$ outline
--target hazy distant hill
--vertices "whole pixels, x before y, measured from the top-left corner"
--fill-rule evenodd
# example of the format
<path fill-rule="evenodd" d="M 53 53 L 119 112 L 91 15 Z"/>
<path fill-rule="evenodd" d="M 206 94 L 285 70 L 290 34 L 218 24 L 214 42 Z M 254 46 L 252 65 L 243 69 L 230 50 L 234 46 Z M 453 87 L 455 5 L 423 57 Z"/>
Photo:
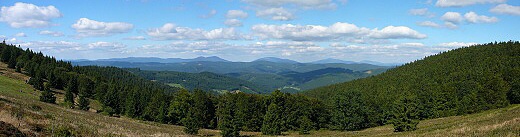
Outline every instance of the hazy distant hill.
<path fill-rule="evenodd" d="M 83 66 L 91 65 L 108 66 L 114 66 L 122 68 L 140 68 L 141 70 L 164 71 L 174 71 L 177 73 L 183 72 L 194 73 L 209 72 L 236 78 L 250 82 L 262 90 L 256 92 L 269 92 L 278 89 L 289 92 L 296 92 L 310 89 L 318 87 L 352 80 L 378 74 L 384 71 L 390 67 L 359 63 L 354 64 L 336 63 L 325 63 L 321 64 L 309 63 L 299 63 L 295 61 L 284 59 L 270 57 L 266 58 L 262 58 L 251 62 L 231 62 L 223 61 L 217 57 L 205 57 L 207 58 L 190 59 L 189 62 L 171 63 L 161 63 L 155 58 L 150 58 L 153 62 L 145 62 L 147 58 L 133 58 L 131 62 L 119 59 L 110 59 L 111 61 L 87 61 L 73 62 L 73 64 Z M 214 87 L 202 86 L 208 89 L 215 89 Z M 189 77 L 186 75 L 176 75 L 179 77 Z M 224 90 L 221 88 L 215 88 L 218 90 Z M 195 86 L 191 86 L 187 88 L 192 88 Z M 180 82 L 175 83 L 180 85 Z M 190 85 L 197 85 L 192 83 Z M 230 89 L 228 87 L 223 89 Z"/>
<path fill-rule="evenodd" d="M 274 57 L 264 57 L 266 58 L 261 58 L 254 61 L 253 62 L 265 61 L 269 62 L 280 63 L 285 63 L 294 64 L 299 63 L 299 62 L 287 59 L 283 59 Z"/>

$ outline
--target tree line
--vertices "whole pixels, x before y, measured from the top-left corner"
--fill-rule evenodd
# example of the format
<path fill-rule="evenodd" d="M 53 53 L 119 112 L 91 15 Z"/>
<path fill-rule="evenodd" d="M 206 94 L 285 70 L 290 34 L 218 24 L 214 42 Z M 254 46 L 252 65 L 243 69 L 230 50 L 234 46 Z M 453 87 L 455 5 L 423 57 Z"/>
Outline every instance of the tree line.
<path fill-rule="evenodd" d="M 418 120 L 473 113 L 506 106 L 512 103 L 520 103 L 520 42 L 505 42 L 484 44 L 448 51 L 400 66 L 379 75 L 353 81 L 315 89 L 301 94 L 283 93 L 277 90 L 268 95 L 237 93 L 215 94 L 197 89 L 190 91 L 171 87 L 144 79 L 120 68 L 91 66 L 73 66 L 67 62 L 32 51 L 3 43 L 0 47 L 1 61 L 7 63 L 12 68 L 31 77 L 28 83 L 42 91 L 41 101 L 55 103 L 54 90 L 65 90 L 65 102 L 72 108 L 88 110 L 89 99 L 98 100 L 102 105 L 101 113 L 113 116 L 121 116 L 169 124 L 182 125 L 186 127 L 185 133 L 196 134 L 200 128 L 220 129 L 223 136 L 238 136 L 240 131 L 254 131 L 269 135 L 278 135 L 286 131 L 298 131 L 302 134 L 308 134 L 310 130 L 327 129 L 344 131 L 358 130 L 393 123 L 395 131 L 415 131 Z"/>

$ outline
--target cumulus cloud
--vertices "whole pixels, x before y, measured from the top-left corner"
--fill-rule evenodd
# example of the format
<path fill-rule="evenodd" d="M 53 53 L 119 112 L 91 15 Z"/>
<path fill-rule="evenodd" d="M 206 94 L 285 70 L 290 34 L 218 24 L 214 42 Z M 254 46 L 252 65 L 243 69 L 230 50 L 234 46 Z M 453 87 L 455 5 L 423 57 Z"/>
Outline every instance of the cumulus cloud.
<path fill-rule="evenodd" d="M 490 4 L 499 3 L 503 3 L 507 1 L 508 0 L 437 0 L 436 5 L 436 6 L 441 7 L 459 7 L 472 5 L 477 4 L 487 4 L 492 3 Z"/>
<path fill-rule="evenodd" d="M 145 40 L 147 39 L 143 36 L 133 36 L 124 38 L 122 39 L 126 40 Z"/>
<path fill-rule="evenodd" d="M 228 19 L 223 23 L 226 25 L 230 27 L 239 27 L 243 25 L 241 21 L 237 19 Z"/>
<path fill-rule="evenodd" d="M 133 28 L 133 24 L 121 22 L 102 22 L 93 20 L 86 18 L 80 18 L 76 23 L 71 26 L 78 34 L 76 35 L 80 37 L 101 36 L 107 36 L 124 33 L 130 32 Z"/>
<path fill-rule="evenodd" d="M 26 42 L 18 44 L 25 48 L 29 48 L 36 51 L 51 51 L 55 52 L 72 51 L 84 50 L 84 49 L 81 44 L 75 42 L 63 41 L 35 41 L 31 42 Z"/>
<path fill-rule="evenodd" d="M 233 18 L 241 18 L 243 19 L 248 17 L 248 13 L 245 12 L 241 10 L 229 10 L 226 15 L 226 18 L 232 19 Z"/>
<path fill-rule="evenodd" d="M 400 39 L 404 38 L 409 39 L 419 39 L 426 38 L 427 36 L 407 27 L 403 26 L 389 26 L 382 29 L 373 29 L 371 30 L 367 28 L 363 27 L 359 27 L 353 24 L 338 22 L 329 26 L 311 25 L 304 25 L 306 26 L 298 25 L 287 24 L 277 25 L 268 25 L 264 24 L 254 25 L 251 30 L 253 31 L 253 35 L 261 39 L 283 39 L 297 41 L 319 41 L 342 40 L 347 40 L 367 38 L 382 39 Z"/>
<path fill-rule="evenodd" d="M 430 17 L 430 18 L 435 16 L 435 14 L 430 12 L 429 12 L 427 8 L 422 8 L 420 9 L 413 9 L 409 10 L 409 14 L 417 16 L 421 16 Z"/>
<path fill-rule="evenodd" d="M 60 37 L 64 35 L 62 32 L 55 31 L 43 30 L 44 31 L 40 31 L 39 34 L 42 35 L 47 35 L 56 37 Z"/>
<path fill-rule="evenodd" d="M 493 23 L 498 22 L 498 18 L 494 17 L 490 17 L 482 15 L 479 15 L 474 12 L 469 12 L 464 15 L 464 16 L 467 22 L 472 23 Z"/>
<path fill-rule="evenodd" d="M 461 23 L 464 19 L 460 13 L 456 12 L 446 12 L 442 17 L 441 15 L 441 20 L 455 24 L 457 24 Z"/>
<path fill-rule="evenodd" d="M 403 26 L 389 26 L 379 30 L 376 29 L 372 31 L 372 32 L 369 36 L 373 38 L 382 39 L 401 39 L 405 38 L 412 39 L 423 39 L 427 37 L 425 34 L 422 34 L 410 28 Z"/>
<path fill-rule="evenodd" d="M 233 28 L 220 28 L 208 31 L 201 29 L 194 29 L 186 27 L 179 27 L 174 24 L 170 23 L 165 23 L 162 27 L 150 29 L 146 32 L 148 36 L 150 36 L 158 40 L 233 40 L 244 39 L 247 37 L 240 34 Z"/>
<path fill-rule="evenodd" d="M 266 19 L 282 21 L 286 21 L 293 20 L 295 17 L 292 13 L 285 9 L 281 7 L 277 8 L 273 8 L 263 9 L 256 12 L 256 16 L 261 17 Z"/>
<path fill-rule="evenodd" d="M 8 7 L 2 6 L 0 13 L 0 22 L 6 22 L 10 27 L 17 28 L 40 28 L 45 27 L 52 26 L 52 19 L 62 17 L 62 15 L 59 10 L 55 7 L 51 5 L 52 6 L 37 6 L 32 4 L 19 2 L 12 6 Z"/>
<path fill-rule="evenodd" d="M 442 26 L 434 22 L 430 21 L 424 21 L 422 22 L 418 22 L 417 25 L 425 27 L 439 28 Z"/>
<path fill-rule="evenodd" d="M 21 32 L 14 35 L 16 37 L 27 37 L 27 35 L 25 33 Z"/>
<path fill-rule="evenodd" d="M 514 6 L 506 4 L 501 4 L 496 6 L 491 9 L 490 8 L 490 12 L 500 14 L 504 14 L 515 15 L 520 16 L 520 6 Z"/>
<path fill-rule="evenodd" d="M 300 7 L 306 9 L 334 9 L 338 6 L 331 0 L 242 0 L 242 2 L 243 2 L 255 5 L 255 6 L 271 8 L 284 6 L 288 5 L 289 6 L 295 6 Z"/>
<path fill-rule="evenodd" d="M 114 42 L 110 42 L 98 41 L 100 42 L 96 42 L 87 44 L 88 49 L 91 50 L 100 50 L 104 51 L 121 52 L 126 46 L 126 45 L 119 43 Z"/>

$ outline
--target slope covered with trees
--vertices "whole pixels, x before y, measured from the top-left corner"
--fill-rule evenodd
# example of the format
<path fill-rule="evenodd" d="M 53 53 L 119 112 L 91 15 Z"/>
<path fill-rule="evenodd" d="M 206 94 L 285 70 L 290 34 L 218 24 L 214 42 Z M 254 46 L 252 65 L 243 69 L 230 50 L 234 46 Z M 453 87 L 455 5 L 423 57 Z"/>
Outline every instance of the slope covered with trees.
<path fill-rule="evenodd" d="M 151 71 L 143 70 L 136 68 L 127 68 L 127 70 L 133 73 L 146 79 L 152 80 L 169 84 L 178 84 L 185 88 L 189 90 L 200 89 L 206 91 L 213 91 L 218 92 L 223 90 L 230 91 L 240 90 L 241 92 L 250 93 L 264 93 L 269 92 L 269 89 L 261 88 L 250 82 L 236 78 L 226 76 L 209 72 L 193 73 L 180 72 L 170 71 Z"/>
<path fill-rule="evenodd" d="M 416 120 L 474 113 L 497 108 L 505 107 L 512 103 L 519 103 L 520 95 L 520 43 L 516 41 L 491 43 L 461 48 L 426 57 L 422 60 L 418 60 L 390 70 L 379 75 L 344 83 L 314 89 L 304 94 L 328 101 L 332 109 L 331 122 L 333 128 L 340 129 L 352 130 L 386 124 L 393 124 L 397 126 L 396 131 L 413 130 Z"/>

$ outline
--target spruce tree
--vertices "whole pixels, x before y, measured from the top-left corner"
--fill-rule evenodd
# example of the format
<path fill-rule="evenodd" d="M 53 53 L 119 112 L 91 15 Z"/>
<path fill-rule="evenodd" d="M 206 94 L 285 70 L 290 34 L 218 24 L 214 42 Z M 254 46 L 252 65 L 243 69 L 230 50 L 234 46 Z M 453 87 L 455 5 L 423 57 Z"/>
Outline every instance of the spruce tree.
<path fill-rule="evenodd" d="M 281 132 L 282 124 L 280 120 L 282 120 L 281 117 L 283 114 L 282 115 L 282 110 L 283 108 L 279 106 L 275 103 L 271 103 L 268 107 L 268 109 L 264 117 L 263 125 L 262 126 L 261 130 L 262 134 L 267 135 L 281 135 Z"/>
<path fill-rule="evenodd" d="M 55 104 L 56 102 L 56 98 L 54 94 L 47 85 L 49 84 L 46 83 L 45 85 L 45 89 L 41 94 L 39 98 L 39 100 L 43 102 Z"/>
<path fill-rule="evenodd" d="M 224 137 L 238 137 L 240 132 L 242 123 L 240 118 L 237 117 L 236 95 L 228 93 L 221 98 L 221 101 L 218 106 L 219 109 L 217 111 L 219 119 L 219 124 L 218 126 L 221 131 L 221 135 Z"/>
<path fill-rule="evenodd" d="M 68 87 L 66 90 L 64 101 L 68 106 L 69 107 L 73 108 L 74 106 L 74 96 L 72 92 Z"/>
<path fill-rule="evenodd" d="M 312 123 L 313 124 L 311 120 L 306 116 L 301 116 L 298 120 L 299 126 L 300 124 L 299 130 L 299 134 L 310 134 L 310 129 L 311 131 L 313 127 Z"/>
<path fill-rule="evenodd" d="M 199 126 L 200 128 L 199 121 L 194 117 L 194 113 L 195 113 L 193 109 L 190 109 L 187 116 L 181 120 L 181 121 L 185 127 L 184 131 L 185 133 L 193 135 L 198 134 Z"/>
<path fill-rule="evenodd" d="M 392 106 L 392 118 L 389 122 L 394 125 L 394 130 L 395 132 L 399 132 L 412 131 L 417 129 L 417 124 L 419 123 L 419 119 L 418 115 L 419 115 L 417 107 L 417 101 L 414 97 L 408 96 L 404 96 L 394 102 Z"/>
<path fill-rule="evenodd" d="M 80 110 L 88 110 L 90 109 L 89 104 L 90 106 L 90 102 L 87 98 L 84 92 L 80 92 L 78 102 L 78 106 Z"/>

